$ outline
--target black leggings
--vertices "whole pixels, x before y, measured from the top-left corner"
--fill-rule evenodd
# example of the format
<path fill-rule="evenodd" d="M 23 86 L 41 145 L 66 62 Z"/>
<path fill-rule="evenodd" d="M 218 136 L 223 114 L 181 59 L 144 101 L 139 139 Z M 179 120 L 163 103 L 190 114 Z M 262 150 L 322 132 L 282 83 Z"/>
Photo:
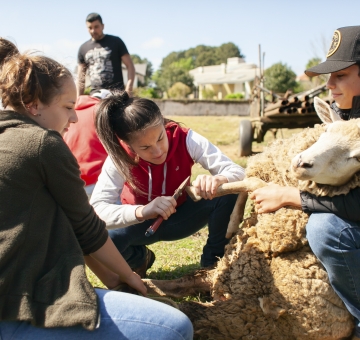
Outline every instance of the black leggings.
<path fill-rule="evenodd" d="M 227 228 L 232 211 L 236 201 L 237 195 L 228 195 L 208 200 L 202 200 L 195 203 L 189 196 L 183 205 L 177 208 L 177 212 L 170 216 L 168 220 L 162 222 L 160 226 L 154 234 L 149 237 L 145 236 L 146 231 L 155 220 L 147 220 L 142 223 L 118 229 L 109 230 L 109 236 L 125 259 L 131 268 L 136 268 L 142 265 L 145 260 L 146 251 L 145 246 L 161 241 L 173 241 L 188 237 L 207 225 L 209 229 L 209 235 L 201 257 L 201 266 L 204 267 L 210 266 L 217 262 L 218 258 L 224 256 L 224 248 L 229 240 L 225 238 Z"/>

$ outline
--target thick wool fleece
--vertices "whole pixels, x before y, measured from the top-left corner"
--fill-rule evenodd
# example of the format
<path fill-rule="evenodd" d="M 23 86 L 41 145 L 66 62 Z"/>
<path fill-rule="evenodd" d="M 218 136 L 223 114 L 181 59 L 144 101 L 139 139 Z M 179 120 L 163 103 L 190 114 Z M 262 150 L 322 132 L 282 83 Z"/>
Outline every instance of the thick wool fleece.
<path fill-rule="evenodd" d="M 335 340 L 348 337 L 353 329 L 353 318 L 330 285 L 326 271 L 307 245 L 305 227 L 309 216 L 300 210 L 290 207 L 284 207 L 275 212 L 266 214 L 258 214 L 254 211 L 244 222 L 241 229 L 232 239 L 226 249 L 224 257 L 220 259 L 215 269 L 209 272 L 209 277 L 213 299 L 212 303 L 181 303 L 181 310 L 190 317 L 193 323 L 196 336 L 200 339 L 237 339 L 248 340 L 252 339 L 275 340 Z M 311 146 L 325 129 L 319 125 L 312 129 L 306 129 L 287 140 L 278 140 L 261 153 L 249 158 L 246 170 L 247 177 L 257 177 L 265 181 L 287 186 L 307 188 L 306 184 L 310 184 L 312 190 L 319 195 L 324 192 L 325 187 L 319 188 L 314 182 L 300 183 L 294 178 L 289 170 L 291 160 L 295 155 Z M 348 192 L 353 184 L 351 183 L 338 188 L 327 186 L 327 193 Z"/>
<path fill-rule="evenodd" d="M 98 317 L 97 295 L 86 278 L 84 267 L 83 253 L 88 254 L 97 250 L 108 240 L 104 222 L 99 219 L 88 202 L 80 175 L 78 164 L 58 132 L 41 128 L 31 119 L 12 111 L 0 111 L 0 269 L 0 320 L 15 320 L 28 321 L 37 326 L 50 327 L 81 325 L 90 330 L 95 328 Z"/>

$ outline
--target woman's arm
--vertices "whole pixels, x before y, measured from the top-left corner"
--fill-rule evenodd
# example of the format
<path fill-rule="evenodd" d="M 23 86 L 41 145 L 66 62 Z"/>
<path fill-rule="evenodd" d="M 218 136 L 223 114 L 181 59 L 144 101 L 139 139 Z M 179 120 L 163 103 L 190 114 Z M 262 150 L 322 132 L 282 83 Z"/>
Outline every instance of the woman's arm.
<path fill-rule="evenodd" d="M 94 208 L 99 217 L 104 220 L 108 229 L 122 228 L 131 225 L 137 224 L 141 222 L 136 217 L 136 210 L 141 206 L 137 205 L 122 205 L 120 199 L 120 195 L 124 185 L 124 180 L 117 170 L 110 157 L 107 157 L 91 197 L 90 202 Z"/>
<path fill-rule="evenodd" d="M 200 175 L 192 182 L 192 186 L 194 186 L 198 195 L 205 199 L 211 199 L 214 197 L 217 187 L 224 183 L 232 182 L 242 180 L 245 176 L 245 170 L 241 167 L 232 161 L 215 146 L 204 137 L 191 130 L 189 130 L 186 141 L 189 154 L 195 163 L 201 164 L 204 169 L 209 170 L 212 176 L 206 175 Z"/>
<path fill-rule="evenodd" d="M 297 188 L 291 187 L 284 187 L 273 184 L 267 186 L 256 190 L 248 196 L 250 199 L 254 200 L 258 213 L 266 213 L 278 210 L 280 208 L 286 206 L 293 206 L 301 208 L 304 212 L 309 213 L 315 212 L 332 213 L 342 218 L 348 219 L 352 221 L 360 221 L 360 212 L 359 208 L 360 196 L 360 188 L 355 188 L 345 195 L 340 195 L 332 197 L 318 197 L 307 192 L 300 192 Z"/>
<path fill-rule="evenodd" d="M 61 210 L 66 216 L 71 224 L 79 244 L 85 254 L 91 253 L 102 247 L 108 237 L 104 222 L 100 220 L 89 203 L 84 188 L 84 182 L 80 177 L 80 172 L 78 164 L 76 160 L 60 135 L 56 132 L 50 130 L 42 133 L 38 155 L 38 163 L 40 175 L 45 186 Z"/>
<path fill-rule="evenodd" d="M 245 176 L 245 170 L 240 166 L 235 163 L 229 158 L 224 154 L 223 154 L 219 148 L 214 145 L 204 137 L 193 131 L 189 129 L 186 141 L 187 149 L 189 153 L 194 162 L 201 164 L 204 169 L 208 170 L 213 176 L 218 175 L 226 177 L 228 182 L 231 182 L 243 180 Z"/>
<path fill-rule="evenodd" d="M 109 238 L 104 222 L 100 220 L 89 203 L 84 188 L 84 182 L 81 180 L 79 168 L 75 158 L 59 134 L 50 131 L 44 132 L 39 150 L 39 168 L 45 185 L 56 202 L 66 215 L 70 222 L 80 246 L 85 254 L 88 254 L 109 270 L 119 276 L 119 280 L 127 283 L 143 294 L 146 294 L 146 289 L 142 283 L 140 278 L 137 274 L 133 273 L 117 249 Z"/>
<path fill-rule="evenodd" d="M 140 276 L 133 272 L 127 263 L 121 255 L 115 246 L 109 236 L 106 242 L 100 249 L 89 255 L 96 260 L 112 272 L 118 275 L 119 282 L 117 283 L 124 282 L 129 285 L 145 296 L 147 291 L 146 288 L 141 280 Z"/>
<path fill-rule="evenodd" d="M 297 188 L 291 187 L 284 187 L 279 185 L 273 184 L 269 184 L 269 185 L 258 189 L 251 193 L 250 192 L 249 198 L 254 200 L 256 209 L 257 209 L 258 213 L 267 213 L 275 211 L 285 206 L 292 206 L 296 207 L 301 208 L 300 192 Z"/>
<path fill-rule="evenodd" d="M 175 212 L 176 202 L 171 196 L 166 196 L 158 197 L 146 205 L 130 205 L 128 204 L 122 205 L 120 201 L 120 195 L 124 184 L 124 180 L 109 157 L 108 157 L 105 162 L 97 183 L 92 194 L 90 202 L 99 216 L 105 221 L 108 229 L 121 228 L 140 223 L 145 220 L 155 218 L 160 215 L 166 220 L 167 220 L 169 216 Z"/>
<path fill-rule="evenodd" d="M 301 203 L 303 211 L 309 213 L 314 212 L 318 212 L 333 213 L 340 217 L 353 221 L 360 221 L 360 211 L 359 207 L 360 203 L 360 188 L 356 188 L 351 190 L 348 194 L 344 195 L 340 195 L 332 197 L 317 197 L 309 193 L 305 192 L 301 192 Z"/>

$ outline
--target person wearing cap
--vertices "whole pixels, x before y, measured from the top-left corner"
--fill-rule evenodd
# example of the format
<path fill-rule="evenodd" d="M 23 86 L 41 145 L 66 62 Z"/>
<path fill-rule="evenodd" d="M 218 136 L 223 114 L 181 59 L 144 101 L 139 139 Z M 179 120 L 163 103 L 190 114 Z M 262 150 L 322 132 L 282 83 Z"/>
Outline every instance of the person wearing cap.
<path fill-rule="evenodd" d="M 256 190 L 249 197 L 254 200 L 258 213 L 266 213 L 275 211 L 284 206 L 297 206 L 310 215 L 306 230 L 310 247 L 326 269 L 332 287 L 342 300 L 351 314 L 354 316 L 355 328 L 352 340 L 360 339 L 360 272 L 359 268 L 360 260 L 360 188 L 353 189 L 346 195 L 319 198 L 306 192 L 302 192 L 293 187 L 282 187 L 278 185 L 273 184 Z M 307 75 L 311 77 L 323 74 L 330 74 L 327 85 L 335 102 L 332 105 L 332 109 L 344 120 L 360 117 L 360 26 L 350 26 L 337 29 L 334 33 L 326 61 L 305 71 Z"/>

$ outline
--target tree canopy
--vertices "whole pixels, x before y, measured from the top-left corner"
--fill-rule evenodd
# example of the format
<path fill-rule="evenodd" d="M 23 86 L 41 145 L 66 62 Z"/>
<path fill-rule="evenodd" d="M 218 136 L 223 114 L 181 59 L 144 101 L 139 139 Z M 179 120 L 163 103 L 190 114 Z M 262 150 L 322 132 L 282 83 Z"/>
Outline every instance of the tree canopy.
<path fill-rule="evenodd" d="M 311 59 L 310 59 L 306 65 L 306 69 L 308 69 L 317 65 L 321 63 L 321 58 L 316 57 Z"/>
<path fill-rule="evenodd" d="M 277 93 L 284 93 L 288 90 L 293 90 L 297 85 L 296 79 L 296 75 L 288 65 L 280 62 L 273 65 L 265 70 L 264 74 L 265 78 L 265 87 L 268 89 Z"/>
<path fill-rule="evenodd" d="M 241 54 L 240 49 L 233 43 L 229 42 L 217 47 L 212 46 L 200 45 L 197 46 L 184 51 L 172 52 L 164 58 L 158 71 L 154 74 L 153 79 L 162 91 L 166 91 L 177 82 L 183 83 L 191 88 L 193 85 L 193 79 L 188 73 L 191 69 L 202 66 L 216 65 L 227 62 L 227 58 L 236 57 L 244 58 L 244 54 Z"/>
<path fill-rule="evenodd" d="M 178 82 L 171 86 L 168 91 L 169 98 L 178 99 L 185 99 L 186 97 L 191 91 L 190 87 L 180 82 Z"/>
<path fill-rule="evenodd" d="M 321 74 L 319 75 L 314 77 L 310 77 L 311 83 L 312 81 L 313 86 L 317 86 L 327 81 L 327 75 L 325 74 Z M 306 69 L 308 69 L 317 65 L 321 63 L 321 58 L 315 57 L 311 59 L 310 59 L 306 65 Z"/>
<path fill-rule="evenodd" d="M 189 71 L 193 68 L 193 60 L 190 58 L 181 58 L 180 60 L 174 61 L 167 66 L 158 70 L 154 74 L 153 79 L 158 87 L 163 91 L 167 91 L 170 88 L 176 83 L 178 82 L 182 83 L 186 85 L 191 89 L 193 85 L 193 79 L 189 73 Z"/>

